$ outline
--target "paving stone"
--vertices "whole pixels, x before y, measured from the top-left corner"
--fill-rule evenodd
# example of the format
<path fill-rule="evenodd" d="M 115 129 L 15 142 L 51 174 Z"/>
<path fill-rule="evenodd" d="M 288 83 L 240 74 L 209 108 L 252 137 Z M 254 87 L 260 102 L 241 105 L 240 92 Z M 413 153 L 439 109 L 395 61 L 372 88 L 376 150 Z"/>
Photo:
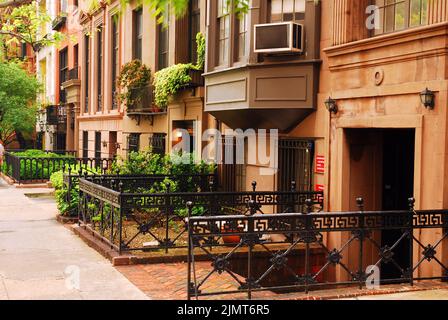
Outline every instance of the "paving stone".
<path fill-rule="evenodd" d="M 18 189 L 13 186 L 9 186 L 0 178 L 0 241 L 1 245 L 0 254 L 0 299 L 139 299 L 148 299 L 148 297 L 121 274 L 104 258 L 67 229 L 55 220 L 57 212 L 55 203 L 47 198 L 43 202 L 38 198 L 27 198 L 24 193 L 31 193 L 42 192 L 47 190 Z M 75 275 L 79 270 L 79 289 L 66 285 L 70 275 Z"/>

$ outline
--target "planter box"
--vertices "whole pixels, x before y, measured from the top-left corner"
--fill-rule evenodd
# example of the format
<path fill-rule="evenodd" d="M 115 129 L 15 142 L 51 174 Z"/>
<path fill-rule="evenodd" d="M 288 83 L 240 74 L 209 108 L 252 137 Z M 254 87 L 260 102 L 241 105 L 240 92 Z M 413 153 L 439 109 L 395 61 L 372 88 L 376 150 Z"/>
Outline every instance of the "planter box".
<path fill-rule="evenodd" d="M 203 70 L 190 69 L 189 71 L 189 75 L 191 78 L 192 79 L 190 85 L 192 87 L 197 87 L 204 86 L 204 77 L 202 76 Z"/>

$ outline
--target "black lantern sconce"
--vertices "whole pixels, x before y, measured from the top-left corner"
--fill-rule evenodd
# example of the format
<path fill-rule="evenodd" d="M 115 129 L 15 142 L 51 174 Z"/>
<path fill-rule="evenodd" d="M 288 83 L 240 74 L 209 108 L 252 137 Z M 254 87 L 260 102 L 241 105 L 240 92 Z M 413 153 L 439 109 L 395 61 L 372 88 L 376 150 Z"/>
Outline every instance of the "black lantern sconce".
<path fill-rule="evenodd" d="M 425 90 L 420 93 L 420 98 L 423 105 L 428 109 L 433 110 L 435 106 L 435 93 L 427 88 Z"/>
<path fill-rule="evenodd" d="M 330 97 L 325 101 L 325 105 L 327 109 L 330 113 L 336 114 L 338 111 L 338 107 L 336 101 Z"/>

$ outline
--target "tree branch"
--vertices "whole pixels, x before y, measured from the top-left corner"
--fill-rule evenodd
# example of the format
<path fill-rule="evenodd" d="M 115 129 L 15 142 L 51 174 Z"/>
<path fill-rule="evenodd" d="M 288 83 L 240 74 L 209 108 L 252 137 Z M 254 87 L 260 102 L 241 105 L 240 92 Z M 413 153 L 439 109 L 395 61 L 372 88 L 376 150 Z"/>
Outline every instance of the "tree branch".
<path fill-rule="evenodd" d="M 8 0 L 4 2 L 0 2 L 0 8 L 15 7 L 20 6 L 24 4 L 27 4 L 32 2 L 32 0 Z"/>

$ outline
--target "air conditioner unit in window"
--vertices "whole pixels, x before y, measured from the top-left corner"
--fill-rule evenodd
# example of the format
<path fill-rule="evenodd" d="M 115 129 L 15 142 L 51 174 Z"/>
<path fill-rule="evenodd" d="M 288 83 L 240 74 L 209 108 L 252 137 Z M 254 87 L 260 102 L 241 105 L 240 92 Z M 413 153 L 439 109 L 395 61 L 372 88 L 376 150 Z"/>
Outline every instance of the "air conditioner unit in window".
<path fill-rule="evenodd" d="M 255 37 L 254 50 L 255 53 L 304 53 L 304 27 L 300 24 L 292 22 L 281 22 L 279 23 L 259 24 L 254 26 L 254 39 Z"/>

